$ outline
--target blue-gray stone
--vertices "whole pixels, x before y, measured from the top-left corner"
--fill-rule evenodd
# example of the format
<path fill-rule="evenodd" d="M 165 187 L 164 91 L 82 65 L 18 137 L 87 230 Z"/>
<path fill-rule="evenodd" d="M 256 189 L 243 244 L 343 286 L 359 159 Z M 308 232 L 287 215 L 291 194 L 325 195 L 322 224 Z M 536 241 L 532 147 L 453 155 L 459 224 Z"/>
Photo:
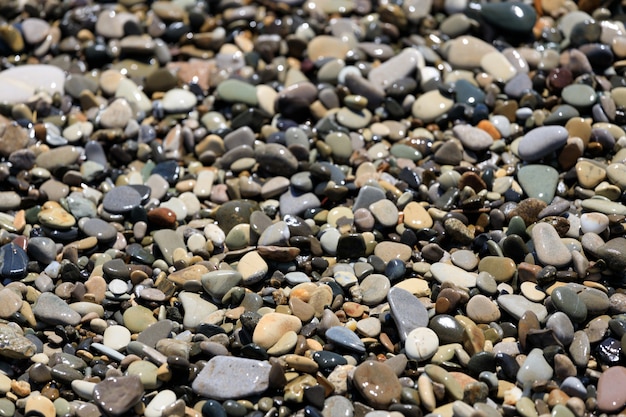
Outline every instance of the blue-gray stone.
<path fill-rule="evenodd" d="M 103 207 L 105 211 L 115 214 L 122 214 L 130 211 L 140 205 L 143 199 L 142 195 L 134 187 L 128 186 L 118 186 L 120 187 L 115 187 L 105 194 L 103 201 Z"/>
<path fill-rule="evenodd" d="M 363 343 L 358 336 L 354 332 L 347 328 L 342 326 L 334 326 L 326 331 L 325 335 L 328 340 L 338 346 L 361 353 L 365 353 L 365 347 Z"/>
<path fill-rule="evenodd" d="M 428 313 L 425 307 L 419 300 L 419 299 L 409 292 L 401 288 L 394 287 L 390 289 L 387 297 L 391 311 L 393 317 L 401 339 L 404 341 L 409 333 L 416 328 L 427 326 L 429 321 Z"/>

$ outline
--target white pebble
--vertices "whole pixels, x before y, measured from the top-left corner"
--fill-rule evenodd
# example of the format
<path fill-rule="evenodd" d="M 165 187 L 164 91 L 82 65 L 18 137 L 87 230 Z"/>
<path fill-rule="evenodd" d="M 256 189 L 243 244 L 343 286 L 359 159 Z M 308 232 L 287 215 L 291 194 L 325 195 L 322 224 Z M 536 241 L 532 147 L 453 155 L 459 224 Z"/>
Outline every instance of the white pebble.
<path fill-rule="evenodd" d="M 609 221 L 608 217 L 605 214 L 597 212 L 593 212 L 591 213 L 585 213 L 581 215 L 580 220 L 580 224 L 582 233 L 593 233 L 600 234 L 608 227 Z"/>
<path fill-rule="evenodd" d="M 407 336 L 405 344 L 405 348 L 406 354 L 409 358 L 421 361 L 428 359 L 435 354 L 439 346 L 439 339 L 436 333 L 428 327 L 418 327 L 410 332 Z"/>

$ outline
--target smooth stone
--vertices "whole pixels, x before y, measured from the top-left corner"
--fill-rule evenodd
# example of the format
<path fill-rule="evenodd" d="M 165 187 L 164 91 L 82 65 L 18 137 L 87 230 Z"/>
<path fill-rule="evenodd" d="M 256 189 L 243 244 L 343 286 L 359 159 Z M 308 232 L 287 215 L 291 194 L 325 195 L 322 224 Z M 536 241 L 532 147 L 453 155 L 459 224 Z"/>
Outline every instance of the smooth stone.
<path fill-rule="evenodd" d="M 506 82 L 512 79 L 516 75 L 517 71 L 516 69 L 503 53 L 497 51 L 495 52 L 490 52 L 484 55 L 481 59 L 481 66 L 485 72 L 497 79 Z"/>
<path fill-rule="evenodd" d="M 308 42 L 307 49 L 309 58 L 314 62 L 321 59 L 331 58 L 344 59 L 350 48 L 349 43 L 344 41 L 340 38 L 326 35 L 317 35 Z"/>
<path fill-rule="evenodd" d="M 297 193 L 292 187 L 292 189 L 282 194 L 279 200 L 280 211 L 282 216 L 291 215 L 302 215 L 306 210 L 320 207 L 321 203 L 319 199 L 315 194 L 310 192 L 306 193 Z"/>
<path fill-rule="evenodd" d="M 582 367 L 587 367 L 590 357 L 591 350 L 590 341 L 588 335 L 583 331 L 579 330 L 574 333 L 574 336 L 568 350 L 573 363 L 577 366 Z"/>
<path fill-rule="evenodd" d="M 571 320 L 566 314 L 561 311 L 557 311 L 550 316 L 546 322 L 546 328 L 551 329 L 558 340 L 566 346 L 570 344 L 573 338 L 574 332 L 574 327 Z"/>
<path fill-rule="evenodd" d="M 81 316 L 69 307 L 65 301 L 56 295 L 51 293 L 43 293 L 38 298 L 32 310 L 37 318 L 49 324 L 58 324 L 75 326 L 80 322 Z"/>
<path fill-rule="evenodd" d="M 253 85 L 243 81 L 235 79 L 228 79 L 218 84 L 216 92 L 224 101 L 235 103 L 243 103 L 252 106 L 257 106 L 259 102 L 258 99 L 256 89 Z"/>
<path fill-rule="evenodd" d="M 472 297 L 471 297 L 466 306 L 466 312 L 468 317 L 477 323 L 484 323 L 497 322 L 500 318 L 500 310 L 498 306 L 486 296 L 478 294 Z"/>
<path fill-rule="evenodd" d="M 391 227 L 396 225 L 398 221 L 398 210 L 396 206 L 390 200 L 384 199 L 371 204 L 369 207 L 369 209 L 372 213 L 377 221 L 383 226 L 387 227 Z"/>
<path fill-rule="evenodd" d="M 443 51 L 449 63 L 454 67 L 465 69 L 479 69 L 482 57 L 488 53 L 496 51 L 496 49 L 490 44 L 476 37 L 466 35 L 451 40 L 444 44 Z"/>
<path fill-rule="evenodd" d="M 362 208 L 369 208 L 370 205 L 378 201 L 382 200 L 386 198 L 384 191 L 377 187 L 366 185 L 361 187 L 352 207 L 353 213 Z"/>
<path fill-rule="evenodd" d="M 57 67 L 52 65 L 38 64 L 28 64 L 12 67 L 4 70 L 0 72 L 0 84 L 4 85 L 0 96 L 0 102 L 5 102 L 11 104 L 25 102 L 33 96 L 38 91 L 44 92 L 51 96 L 57 93 L 64 94 L 65 75 L 64 71 Z"/>
<path fill-rule="evenodd" d="M 622 237 L 617 237 L 608 241 L 599 247 L 596 252 L 599 257 L 605 261 L 608 268 L 614 271 L 622 271 L 626 266 L 626 240 Z"/>
<path fill-rule="evenodd" d="M 9 319 L 17 312 L 21 309 L 22 305 L 22 298 L 19 293 L 9 288 L 5 288 L 0 291 L 0 318 L 5 319 Z"/>
<path fill-rule="evenodd" d="M 124 325 L 127 329 L 133 333 L 139 333 L 143 331 L 147 328 L 153 323 L 157 322 L 157 318 L 153 315 L 152 311 L 145 307 L 140 305 L 136 305 L 131 307 L 124 311 L 123 317 L 124 321 Z"/>
<path fill-rule="evenodd" d="M 121 214 L 126 213 L 141 205 L 143 199 L 141 194 L 134 188 L 130 186 L 121 186 L 112 188 L 109 192 L 105 194 L 103 201 L 103 207 L 107 212 L 115 214 Z"/>
<path fill-rule="evenodd" d="M 106 346 L 119 351 L 126 348 L 126 347 L 131 340 L 131 334 L 129 330 L 123 326 L 115 325 L 113 326 L 109 326 L 104 332 L 103 339 L 102 343 Z"/>
<path fill-rule="evenodd" d="M 75 164 L 78 159 L 81 155 L 81 150 L 77 147 L 69 145 L 61 146 L 49 150 L 38 155 L 35 160 L 35 164 L 40 168 L 44 168 L 50 171 L 62 167 L 66 167 Z"/>
<path fill-rule="evenodd" d="M 268 362 L 230 356 L 217 356 L 209 360 L 192 383 L 193 391 L 204 397 L 219 400 L 238 399 L 263 393 L 269 386 L 269 380 L 272 367 Z"/>
<path fill-rule="evenodd" d="M 165 410 L 172 404 L 176 402 L 177 398 L 176 394 L 174 391 L 166 389 L 158 392 L 150 401 L 147 405 L 144 413 L 145 417 L 162 417 Z"/>
<path fill-rule="evenodd" d="M 386 88 L 394 82 L 399 80 L 409 75 L 418 68 L 425 66 L 424 56 L 415 48 L 405 48 L 394 56 L 370 71 L 367 78 L 374 84 L 381 88 Z"/>
<path fill-rule="evenodd" d="M 273 223 L 262 232 L 258 240 L 258 246 L 287 246 L 289 239 L 291 236 L 288 225 L 285 221 L 278 221 L 280 222 Z"/>
<path fill-rule="evenodd" d="M 559 179 L 559 175 L 558 171 L 550 166 L 546 165 L 531 164 L 525 165 L 519 169 L 517 176 L 518 180 L 524 191 L 529 197 L 542 200 L 548 204 L 551 203 L 554 197 Z"/>
<path fill-rule="evenodd" d="M 363 343 L 357 335 L 351 330 L 345 327 L 341 326 L 334 326 L 326 331 L 325 335 L 328 340 L 336 345 L 346 349 L 352 350 L 361 353 L 365 353 L 365 347 Z"/>
<path fill-rule="evenodd" d="M 426 123 L 433 122 L 433 121 L 447 112 L 453 107 L 454 101 L 442 95 L 439 91 L 435 89 L 420 95 L 413 103 L 411 109 L 413 116 L 420 119 Z"/>
<path fill-rule="evenodd" d="M 133 117 L 134 113 L 129 101 L 123 98 L 118 98 L 111 103 L 100 113 L 99 122 L 100 126 L 106 129 L 124 129 Z"/>
<path fill-rule="evenodd" d="M 554 289 L 551 293 L 551 299 L 555 307 L 560 311 L 564 312 L 573 322 L 578 323 L 584 322 L 587 317 L 587 308 L 578 295 L 574 290 L 566 286 L 562 286 Z"/>
<path fill-rule="evenodd" d="M 626 391 L 622 388 L 626 382 L 626 368 L 622 366 L 615 366 L 607 369 L 600 375 L 597 386 L 597 403 L 598 407 L 602 412 L 611 413 L 615 413 L 622 409 L 626 404 Z"/>
<path fill-rule="evenodd" d="M 26 337 L 20 332 L 16 331 L 13 327 L 6 324 L 0 324 L 0 355 L 8 358 L 20 360 L 32 357 L 37 351 L 37 347 L 33 341 Z"/>
<path fill-rule="evenodd" d="M 278 313 L 269 313 L 262 316 L 255 328 L 252 337 L 253 342 L 262 347 L 268 349 L 278 342 L 284 334 L 291 331 L 295 332 L 299 332 L 302 326 L 301 320 L 294 316 Z"/>
<path fill-rule="evenodd" d="M 593 88 L 585 84 L 570 84 L 561 90 L 561 96 L 564 102 L 580 109 L 590 108 L 597 100 L 597 94 Z"/>
<path fill-rule="evenodd" d="M 428 364 L 423 368 L 428 377 L 433 381 L 442 384 L 445 388 L 450 397 L 456 400 L 461 400 L 463 397 L 463 389 L 461 384 L 451 373 L 447 371 L 442 367 L 437 365 L 432 364 Z"/>
<path fill-rule="evenodd" d="M 28 263 L 29 261 L 27 253 L 19 246 L 14 243 L 9 243 L 0 247 L 0 275 L 3 279 L 18 280 L 23 278 L 27 275 L 28 269 Z"/>
<path fill-rule="evenodd" d="M 429 360 L 435 353 L 439 347 L 439 339 L 436 333 L 428 327 L 419 327 L 414 329 L 406 336 L 405 343 L 405 349 L 406 355 L 410 358 L 419 361 Z"/>
<path fill-rule="evenodd" d="M 268 272 L 269 269 L 267 264 L 257 251 L 252 251 L 243 256 L 240 260 L 237 266 L 237 270 L 242 276 L 242 281 L 247 284 L 252 284 L 258 282 L 263 279 Z"/>
<path fill-rule="evenodd" d="M 536 381 L 549 381 L 553 375 L 553 369 L 546 360 L 541 349 L 536 348 L 531 350 L 521 366 L 517 374 L 517 381 L 524 386 L 531 384 Z"/>
<path fill-rule="evenodd" d="M 479 273 L 486 272 L 494 278 L 496 282 L 509 282 L 517 271 L 517 268 L 514 261 L 510 258 L 502 256 L 484 256 L 478 264 L 478 269 Z"/>
<path fill-rule="evenodd" d="M 493 143 L 493 138 L 486 131 L 469 125 L 460 124 L 453 127 L 453 133 L 461 142 L 465 148 L 474 151 L 483 151 L 490 147 Z"/>
<path fill-rule="evenodd" d="M 515 294 L 503 294 L 497 297 L 497 301 L 500 307 L 518 320 L 522 317 L 527 310 L 532 311 L 537 317 L 540 322 L 545 322 L 548 314 L 546 307 L 541 304 L 533 302 L 525 298 L 524 296 Z"/>
<path fill-rule="evenodd" d="M 164 110 L 171 113 L 185 112 L 193 109 L 197 102 L 196 96 L 190 91 L 178 88 L 174 88 L 166 92 L 162 99 L 161 99 Z"/>
<path fill-rule="evenodd" d="M 541 222 L 534 225 L 531 233 L 538 260 L 544 265 L 553 265 L 558 268 L 564 267 L 570 263 L 572 259 L 572 254 L 562 241 L 556 230 L 551 224 L 545 222 Z"/>
<path fill-rule="evenodd" d="M 135 376 L 119 376 L 117 377 L 110 377 L 96 384 L 93 395 L 95 404 L 108 414 L 117 416 L 125 413 L 140 401 L 144 393 L 144 389 L 139 377 Z"/>
<path fill-rule="evenodd" d="M 238 272 L 234 270 L 218 270 L 214 271 L 211 271 L 201 276 L 201 282 L 202 286 L 207 293 L 216 300 L 221 300 L 228 291 L 239 284 L 242 279 L 242 275 Z"/>
<path fill-rule="evenodd" d="M 472 288 L 476 286 L 477 275 L 466 271 L 456 266 L 440 262 L 436 262 L 430 266 L 430 272 L 439 283 L 449 282 L 461 287 L 468 288 Z"/>
<path fill-rule="evenodd" d="M 371 274 L 362 279 L 363 280 L 359 283 L 362 299 L 362 303 L 366 305 L 373 306 L 380 304 L 388 295 L 391 285 L 389 280 L 385 275 L 379 274 Z"/>
<path fill-rule="evenodd" d="M 541 126 L 533 129 L 524 135 L 519 142 L 518 149 L 518 153 L 521 159 L 525 161 L 535 161 L 559 149 L 564 146 L 569 135 L 566 129 L 560 126 Z"/>
<path fill-rule="evenodd" d="M 374 255 L 380 257 L 384 262 L 388 262 L 394 259 L 398 259 L 404 262 L 406 262 L 410 259 L 412 254 L 411 249 L 409 246 L 402 243 L 387 241 L 378 243 L 374 249 Z"/>
<path fill-rule="evenodd" d="M 181 236 L 173 230 L 165 229 L 161 229 L 156 231 L 153 235 L 154 242 L 158 247 L 164 259 L 168 264 L 173 265 L 174 262 L 173 257 L 174 252 L 179 248 L 186 249 L 186 246 Z"/>
<path fill-rule="evenodd" d="M 146 360 L 138 360 L 131 363 L 127 368 L 125 374 L 129 376 L 134 375 L 139 377 L 145 389 L 154 389 L 159 387 L 160 383 L 157 379 L 157 375 L 158 367 L 154 364 Z"/>
<path fill-rule="evenodd" d="M 509 2 L 505 3 L 490 3 L 483 5 L 480 11 L 481 16 L 489 23 L 498 29 L 508 32 L 525 33 L 530 32 L 533 28 L 537 19 L 537 14 L 534 8 L 525 3 L 519 2 Z"/>
<path fill-rule="evenodd" d="M 352 380 L 355 387 L 370 405 L 376 408 L 386 408 L 392 403 L 399 402 L 402 390 L 402 387 L 397 377 L 390 367 L 378 362 L 372 361 L 366 361 L 355 368 L 352 376 Z"/>
<path fill-rule="evenodd" d="M 429 319 L 428 312 L 422 303 L 412 294 L 408 291 L 398 287 L 394 287 L 389 290 L 387 297 L 392 315 L 399 333 L 402 340 L 406 340 L 410 332 L 417 328 L 427 327 Z"/>
<path fill-rule="evenodd" d="M 581 201 L 581 205 L 585 210 L 592 211 L 596 211 L 608 215 L 613 214 L 622 215 L 626 215 L 626 206 L 618 202 L 608 200 L 604 198 L 589 198 Z"/>
<path fill-rule="evenodd" d="M 183 324 L 186 329 L 194 329 L 199 325 L 212 313 L 218 309 L 217 306 L 202 298 L 200 294 L 185 291 L 181 291 L 178 296 L 183 306 L 184 311 Z"/>
<path fill-rule="evenodd" d="M 78 225 L 80 230 L 88 236 L 92 236 L 97 238 L 99 242 L 105 243 L 109 243 L 113 241 L 117 238 L 117 230 L 114 226 L 107 222 L 101 219 L 97 218 L 84 218 L 79 220 Z"/>

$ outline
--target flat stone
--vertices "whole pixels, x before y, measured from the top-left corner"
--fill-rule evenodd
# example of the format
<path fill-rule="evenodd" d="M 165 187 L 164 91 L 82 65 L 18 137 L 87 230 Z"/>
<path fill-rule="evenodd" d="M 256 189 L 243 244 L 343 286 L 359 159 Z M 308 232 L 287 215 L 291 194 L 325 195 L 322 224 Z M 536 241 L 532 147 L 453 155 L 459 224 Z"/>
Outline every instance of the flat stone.
<path fill-rule="evenodd" d="M 533 129 L 524 135 L 519 142 L 518 149 L 518 153 L 521 159 L 525 161 L 535 161 L 540 159 L 559 149 L 564 146 L 569 135 L 566 129 L 560 126 L 541 126 Z"/>
<path fill-rule="evenodd" d="M 22 305 L 22 298 L 19 293 L 16 293 L 13 289 L 5 288 L 0 291 L 0 318 L 5 319 L 9 319 L 17 312 L 21 309 Z"/>
<path fill-rule="evenodd" d="M 365 351 L 365 347 L 363 343 L 355 333 L 349 329 L 345 327 L 341 326 L 334 326 L 326 331 L 325 336 L 329 341 L 340 347 L 362 353 L 366 352 Z"/>
<path fill-rule="evenodd" d="M 546 320 L 548 313 L 546 307 L 541 304 L 533 302 L 525 298 L 524 296 L 515 294 L 502 294 L 496 300 L 501 308 L 514 317 L 519 320 L 524 314 L 528 310 L 532 311 L 537 317 L 540 322 L 544 322 Z"/>
<path fill-rule="evenodd" d="M 467 288 L 472 288 L 476 286 L 477 275 L 466 271 L 456 266 L 440 262 L 436 262 L 430 266 L 430 271 L 436 280 L 441 283 L 446 282 L 450 282 L 456 285 Z"/>
<path fill-rule="evenodd" d="M 414 329 L 406 336 L 405 347 L 406 355 L 410 358 L 419 361 L 429 360 L 435 353 L 439 347 L 439 339 L 436 333 L 428 327 L 419 327 Z"/>
<path fill-rule="evenodd" d="M 113 326 L 109 326 L 105 331 L 103 337 L 103 344 L 111 348 L 119 351 L 126 348 L 126 347 L 131 340 L 131 334 L 129 330 L 123 326 L 115 325 Z"/>
<path fill-rule="evenodd" d="M 36 91 L 42 91 L 47 93 L 51 96 L 55 93 L 64 94 L 65 75 L 62 69 L 52 65 L 38 64 L 28 64 L 9 68 L 0 72 L 0 84 L 4 85 L 0 96 L 0 102 L 5 102 L 11 104 L 25 102 L 33 96 Z"/>
<path fill-rule="evenodd" d="M 166 92 L 162 99 L 162 102 L 164 110 L 171 113 L 177 113 L 189 111 L 196 105 L 197 101 L 196 96 L 190 91 L 178 88 L 174 88 Z"/>
<path fill-rule="evenodd" d="M 134 188 L 130 186 L 120 186 L 112 188 L 109 192 L 105 194 L 103 201 L 103 207 L 107 212 L 117 214 L 125 213 L 130 211 L 134 208 L 139 207 L 143 199 L 141 194 Z"/>
<path fill-rule="evenodd" d="M 567 286 L 561 286 L 554 289 L 550 294 L 553 303 L 558 310 L 564 312 L 573 322 L 578 323 L 584 322 L 587 317 L 587 308 L 575 291 Z"/>
<path fill-rule="evenodd" d="M 454 101 L 442 95 L 439 91 L 435 89 L 420 95 L 411 106 L 412 114 L 413 116 L 422 120 L 426 123 L 432 122 L 433 121 L 450 110 L 454 104 Z"/>
<path fill-rule="evenodd" d="M 550 223 L 541 222 L 534 225 L 531 233 L 537 257 L 543 265 L 553 265 L 558 268 L 566 266 L 571 262 L 572 258 L 571 252 L 562 242 L 554 227 Z"/>
<path fill-rule="evenodd" d="M 622 366 L 615 366 L 609 368 L 602 373 L 598 381 L 597 392 L 598 407 L 602 412 L 611 413 L 615 413 L 622 409 L 626 404 L 626 393 L 622 388 L 624 383 L 626 383 L 626 368 Z"/>
<path fill-rule="evenodd" d="M 517 174 L 518 180 L 524 191 L 529 197 L 542 200 L 548 204 L 551 203 L 554 197 L 559 179 L 559 175 L 558 171 L 550 166 L 546 165 L 531 164 L 521 167 Z"/>
<path fill-rule="evenodd" d="M 144 391 L 143 384 L 138 376 L 121 376 L 117 377 L 110 377 L 96 384 L 93 394 L 95 403 L 109 415 L 118 416 L 124 414 L 140 401 Z"/>
<path fill-rule="evenodd" d="M 377 408 L 386 408 L 392 403 L 399 402 L 402 390 L 400 383 L 397 377 L 390 367 L 378 362 L 372 361 L 366 361 L 355 368 L 352 378 L 355 387 L 371 406 Z"/>
<path fill-rule="evenodd" d="M 542 349 L 535 348 L 530 352 L 521 366 L 517 374 L 517 381 L 523 385 L 528 385 L 536 381 L 549 381 L 553 375 L 553 370 L 544 357 Z"/>
<path fill-rule="evenodd" d="M 78 313 L 71 309 L 65 301 L 56 295 L 51 293 L 43 293 L 38 298 L 32 310 L 37 318 L 47 323 L 56 325 L 56 324 L 76 326 L 80 322 L 81 317 Z"/>
<path fill-rule="evenodd" d="M 604 260 L 609 268 L 615 271 L 621 271 L 623 267 L 626 267 L 626 239 L 618 237 L 608 241 L 597 249 L 598 256 Z"/>
<path fill-rule="evenodd" d="M 397 328 L 401 338 L 405 340 L 410 332 L 417 328 L 426 327 L 429 321 L 428 312 L 422 303 L 411 293 L 401 288 L 394 287 L 390 289 L 387 298 Z"/>
<path fill-rule="evenodd" d="M 124 325 L 127 329 L 133 333 L 139 333 L 143 331 L 158 320 L 153 315 L 152 311 L 145 307 L 140 305 L 136 305 L 125 310 L 123 315 L 124 321 Z"/>
<path fill-rule="evenodd" d="M 238 399 L 263 393 L 269 386 L 269 379 L 272 366 L 267 362 L 229 356 L 216 356 L 207 362 L 192 384 L 193 391 L 204 397 L 219 400 Z"/>
<path fill-rule="evenodd" d="M 466 306 L 466 312 L 468 317 L 477 323 L 484 323 L 497 322 L 500 318 L 500 309 L 496 304 L 487 297 L 481 294 L 471 297 Z"/>
<path fill-rule="evenodd" d="M 493 144 L 493 138 L 486 131 L 469 125 L 459 124 L 454 127 L 453 130 L 454 135 L 459 139 L 465 148 L 474 151 L 483 151 L 488 148 Z"/>
<path fill-rule="evenodd" d="M 302 325 L 301 321 L 297 317 L 285 314 L 277 313 L 268 313 L 261 318 L 255 328 L 253 335 L 253 342 L 266 349 L 268 349 L 278 342 L 279 339 L 286 333 L 292 331 L 297 332 L 301 329 Z"/>

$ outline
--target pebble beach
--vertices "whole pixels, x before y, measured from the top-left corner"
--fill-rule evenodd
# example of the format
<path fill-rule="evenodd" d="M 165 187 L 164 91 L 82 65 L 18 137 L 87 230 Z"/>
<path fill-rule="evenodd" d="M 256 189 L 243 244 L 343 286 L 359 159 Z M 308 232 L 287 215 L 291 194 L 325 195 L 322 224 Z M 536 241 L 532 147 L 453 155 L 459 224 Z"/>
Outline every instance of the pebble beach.
<path fill-rule="evenodd" d="M 50 417 L 145 416 L 152 417 L 601 417 L 626 414 L 626 15 L 620 2 L 592 0 L 477 1 L 473 0 L 126 0 L 98 2 L 91 0 L 0 0 L 0 416 Z"/>

